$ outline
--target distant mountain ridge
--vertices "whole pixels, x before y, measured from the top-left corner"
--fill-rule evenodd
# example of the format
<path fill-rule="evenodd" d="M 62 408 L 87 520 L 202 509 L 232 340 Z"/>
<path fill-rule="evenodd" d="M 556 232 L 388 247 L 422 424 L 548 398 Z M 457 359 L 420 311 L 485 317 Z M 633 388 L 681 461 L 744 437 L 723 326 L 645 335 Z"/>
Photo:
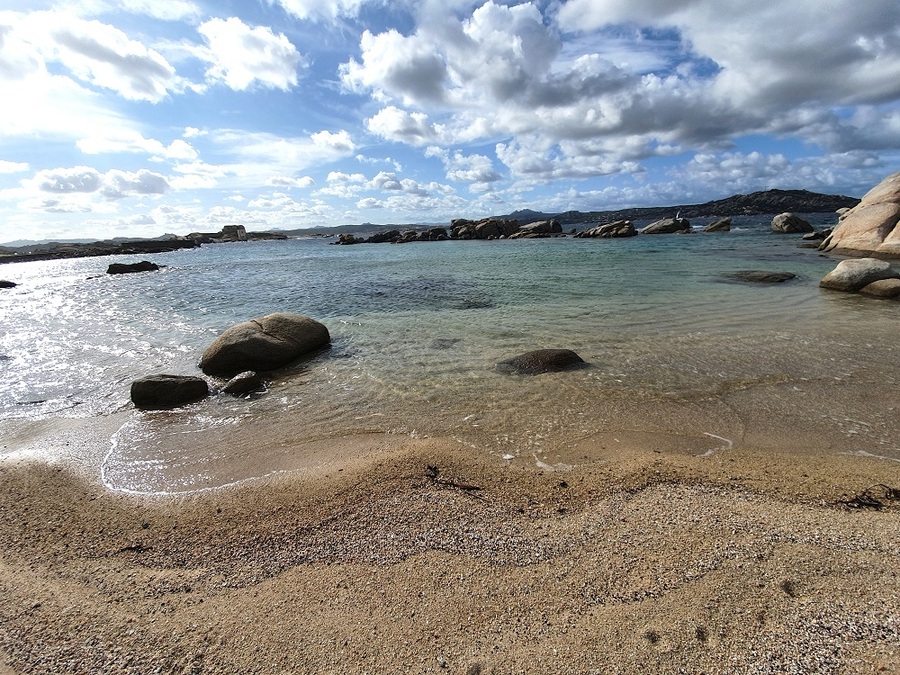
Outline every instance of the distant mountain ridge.
<path fill-rule="evenodd" d="M 678 212 L 685 218 L 738 216 L 743 215 L 773 215 L 785 212 L 808 213 L 825 213 L 856 206 L 860 200 L 853 197 L 816 193 L 805 190 L 783 190 L 774 189 L 746 194 L 738 194 L 724 199 L 695 204 L 655 207 L 644 207 L 592 212 L 571 211 L 560 213 L 546 213 L 529 210 L 518 210 L 502 217 L 510 218 L 525 222 L 555 218 L 562 224 L 575 224 L 606 221 L 650 219 L 660 219 L 675 216 Z"/>

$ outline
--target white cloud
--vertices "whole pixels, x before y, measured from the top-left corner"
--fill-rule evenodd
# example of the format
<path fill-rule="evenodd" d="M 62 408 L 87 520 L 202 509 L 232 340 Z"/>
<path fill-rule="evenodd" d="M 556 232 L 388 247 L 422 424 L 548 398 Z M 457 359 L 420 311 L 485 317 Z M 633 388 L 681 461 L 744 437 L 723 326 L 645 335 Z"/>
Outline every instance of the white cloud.
<path fill-rule="evenodd" d="M 28 163 L 7 161 L 8 160 L 0 160 L 0 174 L 22 173 L 28 171 L 30 168 Z"/>
<path fill-rule="evenodd" d="M 268 27 L 252 28 L 234 16 L 224 20 L 218 18 L 210 19 L 199 26 L 198 30 L 208 43 L 208 50 L 197 50 L 197 55 L 212 64 L 206 71 L 207 79 L 214 82 L 221 81 L 234 90 L 243 91 L 256 84 L 267 88 L 286 90 L 297 84 L 297 69 L 305 64 L 305 60 L 286 36 L 281 33 L 276 34 Z"/>
<path fill-rule="evenodd" d="M 112 130 L 108 133 L 77 140 L 76 145 L 81 152 L 91 155 L 125 153 L 142 153 L 151 155 L 153 159 L 162 160 L 192 160 L 197 158 L 198 153 L 190 144 L 181 139 L 175 139 L 167 146 L 155 139 L 148 139 L 138 132 L 131 130 Z"/>
<path fill-rule="evenodd" d="M 365 122 L 369 131 L 387 140 L 402 142 L 412 145 L 421 145 L 439 140 L 441 134 L 441 127 L 430 123 L 426 114 L 419 112 L 410 113 L 399 109 L 394 106 L 387 106 Z"/>
<path fill-rule="evenodd" d="M 312 186 L 316 183 L 311 177 L 305 176 L 297 178 L 288 176 L 278 175 L 280 176 L 272 176 L 266 179 L 266 185 L 291 188 L 307 188 Z"/>
<path fill-rule="evenodd" d="M 446 150 L 436 147 L 429 147 L 426 151 L 426 156 L 439 158 L 445 166 L 447 179 L 452 181 L 469 183 L 471 190 L 481 192 L 489 189 L 491 184 L 501 180 L 502 176 L 496 171 L 490 157 L 480 154 L 464 155 L 459 151 L 451 153 Z"/>
<path fill-rule="evenodd" d="M 277 4 L 290 14 L 301 19 L 307 19 L 316 21 L 329 19 L 333 20 L 343 16 L 355 17 L 366 0 L 269 0 L 269 4 Z"/>
<path fill-rule="evenodd" d="M 64 7 L 66 11 L 82 16 L 96 16 L 114 13 L 125 12 L 146 16 L 165 21 L 178 21 L 196 19 L 201 15 L 202 11 L 196 4 L 187 0 L 166 0 L 162 2 L 155 0 L 67 0 L 63 3 L 59 3 L 56 7 Z"/>
<path fill-rule="evenodd" d="M 32 179 L 22 182 L 25 187 L 35 191 L 57 194 L 96 193 L 107 199 L 116 200 L 130 196 L 163 194 L 169 187 L 167 180 L 163 175 L 144 169 L 134 172 L 114 170 L 102 173 L 91 167 L 78 166 L 70 168 L 61 168 L 38 171 Z"/>

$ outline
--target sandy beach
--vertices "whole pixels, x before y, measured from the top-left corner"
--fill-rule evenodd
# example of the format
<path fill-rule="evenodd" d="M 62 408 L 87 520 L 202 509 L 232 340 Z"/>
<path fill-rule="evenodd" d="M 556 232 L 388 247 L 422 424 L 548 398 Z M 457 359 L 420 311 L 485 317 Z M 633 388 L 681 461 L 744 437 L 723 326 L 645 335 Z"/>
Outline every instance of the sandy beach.
<path fill-rule="evenodd" d="M 471 453 L 446 440 L 372 435 L 335 441 L 339 461 L 239 486 L 178 497 L 140 497 L 111 492 L 85 474 L 20 458 L 0 463 L 0 641 L 6 673 L 338 673 L 417 672 L 479 673 L 629 672 L 900 673 L 900 504 L 883 486 L 900 488 L 900 464 L 889 460 L 731 448 L 706 457 L 642 449 L 640 442 L 627 443 L 567 472 L 543 470 L 525 461 L 503 462 Z M 843 504 L 868 489 L 883 508 L 854 508 Z"/>

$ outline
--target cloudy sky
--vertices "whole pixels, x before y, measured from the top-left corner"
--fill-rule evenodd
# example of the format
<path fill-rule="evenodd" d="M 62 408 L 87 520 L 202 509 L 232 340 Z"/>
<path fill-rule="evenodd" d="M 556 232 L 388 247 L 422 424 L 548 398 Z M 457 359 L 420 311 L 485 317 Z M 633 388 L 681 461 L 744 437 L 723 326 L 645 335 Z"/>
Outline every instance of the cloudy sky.
<path fill-rule="evenodd" d="M 699 202 L 768 188 L 799 188 L 858 196 L 900 166 L 900 3 L 893 0 L 556 0 L 524 2 L 445 0 L 0 0 L 0 240 L 157 235 L 217 230 L 229 223 L 256 230 L 356 223 L 444 222 L 454 217 L 477 217 L 526 208 L 555 212 Z"/>

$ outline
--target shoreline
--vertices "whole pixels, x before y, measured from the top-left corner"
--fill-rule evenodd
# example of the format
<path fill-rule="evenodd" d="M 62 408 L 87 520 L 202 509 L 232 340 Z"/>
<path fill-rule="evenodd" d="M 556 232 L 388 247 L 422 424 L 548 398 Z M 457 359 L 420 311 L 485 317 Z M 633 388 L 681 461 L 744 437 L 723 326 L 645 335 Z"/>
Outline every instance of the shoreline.
<path fill-rule="evenodd" d="M 639 443 L 567 472 L 540 470 L 524 460 L 507 462 L 473 453 L 445 439 L 373 438 L 341 462 L 202 493 L 169 497 L 123 495 L 57 466 L 18 460 L 0 462 L 0 570 L 0 653 L 6 656 L 7 672 L 205 672 L 631 672 L 648 667 L 654 671 L 769 672 L 794 669 L 839 672 L 899 672 L 900 501 L 884 499 L 882 510 L 852 509 L 838 503 L 877 483 L 900 488 L 900 463 L 867 458 L 736 449 L 705 457 L 639 449 Z M 347 450 L 347 441 L 334 440 L 335 451 Z M 438 467 L 437 479 L 430 478 L 426 466 Z"/>

